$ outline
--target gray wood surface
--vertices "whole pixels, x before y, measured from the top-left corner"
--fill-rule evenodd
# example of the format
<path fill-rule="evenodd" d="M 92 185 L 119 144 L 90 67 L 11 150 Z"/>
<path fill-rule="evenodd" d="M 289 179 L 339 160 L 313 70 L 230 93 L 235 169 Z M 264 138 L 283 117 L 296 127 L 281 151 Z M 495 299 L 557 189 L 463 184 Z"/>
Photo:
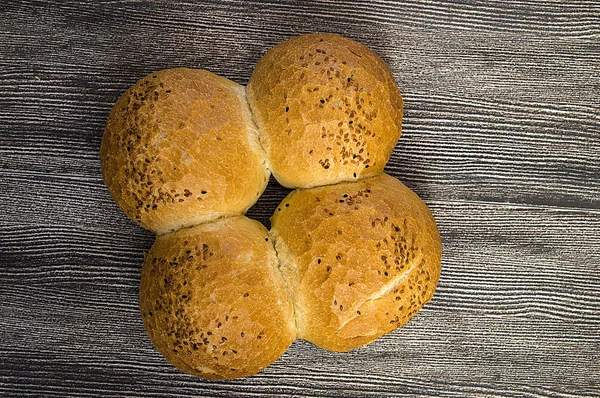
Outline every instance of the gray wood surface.
<path fill-rule="evenodd" d="M 348 396 L 353 397 L 420 396 L 600 397 L 600 3 L 565 1 L 378 1 L 372 2 L 298 1 L 9 1 L 0 2 L 0 396 L 161 396 Z M 164 361 L 146 337 L 138 310 L 138 287 L 143 254 L 151 245 L 154 237 L 125 218 L 102 184 L 98 151 L 105 121 L 113 103 L 128 86 L 149 72 L 175 66 L 202 67 L 245 85 L 257 60 L 270 47 L 293 35 L 316 31 L 337 32 L 359 40 L 379 53 L 390 65 L 406 103 L 403 135 L 386 170 L 423 196 L 438 221 L 444 245 L 442 277 L 435 297 L 408 325 L 365 348 L 342 354 L 330 353 L 298 340 L 283 357 L 257 376 L 231 382 L 209 382 L 181 373 Z M 249 215 L 268 225 L 268 216 L 287 192 L 273 181 Z"/>

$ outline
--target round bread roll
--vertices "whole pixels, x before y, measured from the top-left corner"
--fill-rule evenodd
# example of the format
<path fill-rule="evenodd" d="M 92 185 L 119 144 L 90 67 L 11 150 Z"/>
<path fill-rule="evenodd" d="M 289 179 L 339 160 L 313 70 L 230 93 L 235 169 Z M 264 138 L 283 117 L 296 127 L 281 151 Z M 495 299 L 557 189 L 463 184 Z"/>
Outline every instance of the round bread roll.
<path fill-rule="evenodd" d="M 167 360 L 184 372 L 208 379 L 232 379 L 255 374 L 280 357 L 296 337 L 292 305 L 282 277 L 278 269 L 278 260 L 266 229 L 259 223 L 241 215 L 159 236 L 146 257 L 142 270 L 140 293 L 140 306 L 144 324 L 151 341 Z"/>
<path fill-rule="evenodd" d="M 385 62 L 366 46 L 334 34 L 311 34 L 295 37 L 272 48 L 263 56 L 254 69 L 247 88 L 247 97 L 261 134 L 260 140 L 269 158 L 271 171 L 280 184 L 290 188 L 311 187 L 373 176 L 382 172 L 401 134 L 402 108 L 403 102 L 392 75 Z"/>
<path fill-rule="evenodd" d="M 177 68 L 153 73 L 140 80 L 123 94 L 111 111 L 105 130 L 101 147 L 102 170 L 105 182 L 113 198 L 127 215 L 142 226 L 160 234 L 211 220 L 224 215 L 244 213 L 261 195 L 268 181 L 269 173 L 253 120 L 245 98 L 245 87 L 204 70 Z"/>
<path fill-rule="evenodd" d="M 282 270 L 294 299 L 298 336 L 330 351 L 346 351 L 365 345 L 404 324 L 432 297 L 439 279 L 441 264 L 441 243 L 434 219 L 424 202 L 413 192 L 396 179 L 385 173 L 373 178 L 292 192 L 283 200 L 272 218 L 271 235 L 274 239 Z"/>

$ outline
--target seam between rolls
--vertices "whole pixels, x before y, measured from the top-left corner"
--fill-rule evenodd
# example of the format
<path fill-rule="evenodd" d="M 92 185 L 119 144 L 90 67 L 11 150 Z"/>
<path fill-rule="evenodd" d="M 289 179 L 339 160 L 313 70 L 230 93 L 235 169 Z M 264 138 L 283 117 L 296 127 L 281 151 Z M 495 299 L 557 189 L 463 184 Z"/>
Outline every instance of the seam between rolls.
<path fill-rule="evenodd" d="M 277 248 L 278 237 L 276 233 L 269 231 L 269 235 L 272 241 L 276 256 L 278 264 L 277 269 L 284 283 L 285 289 L 292 307 L 292 317 L 294 321 L 294 326 L 296 334 L 297 339 L 299 335 L 299 329 L 298 324 L 296 304 L 294 296 L 292 293 L 289 282 L 282 270 L 282 261 L 280 257 L 280 254 Z"/>
<path fill-rule="evenodd" d="M 161 237 L 181 231 L 187 229 L 189 229 L 203 225 L 213 224 L 226 219 L 240 216 L 244 216 L 244 214 L 238 213 L 219 213 L 216 217 L 207 219 L 207 220 L 193 224 L 189 225 L 182 226 L 174 230 L 164 232 L 160 233 L 155 231 L 156 238 Z"/>
<path fill-rule="evenodd" d="M 258 122 L 258 119 L 256 115 L 252 105 L 248 99 L 247 90 L 247 86 L 243 86 L 243 98 L 248 109 L 250 114 L 250 119 L 252 123 L 255 128 L 255 134 L 256 141 L 262 152 L 262 155 L 266 165 L 266 167 L 270 174 L 274 173 L 273 172 L 270 160 L 264 147 L 261 140 L 262 131 Z"/>
<path fill-rule="evenodd" d="M 383 174 L 387 174 L 385 169 L 380 172 L 376 174 L 365 177 L 359 177 L 351 179 L 339 179 L 338 181 L 329 183 L 294 188 L 293 187 L 294 191 L 301 191 L 319 188 L 324 187 L 334 186 L 347 183 L 353 183 L 364 182 L 369 180 L 380 176 Z"/>

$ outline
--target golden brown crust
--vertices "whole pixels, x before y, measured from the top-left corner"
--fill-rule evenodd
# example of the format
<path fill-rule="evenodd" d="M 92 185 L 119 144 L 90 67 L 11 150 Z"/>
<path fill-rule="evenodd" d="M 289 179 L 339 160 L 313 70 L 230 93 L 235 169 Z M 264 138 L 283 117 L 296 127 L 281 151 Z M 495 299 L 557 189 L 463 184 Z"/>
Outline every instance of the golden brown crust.
<path fill-rule="evenodd" d="M 424 202 L 413 192 L 396 179 L 385 174 L 361 181 L 294 191 L 283 200 L 273 216 L 271 234 L 274 238 L 282 269 L 294 299 L 298 336 L 328 350 L 345 351 L 365 345 L 404 324 L 433 296 L 439 277 L 441 265 L 441 242 L 435 222 Z"/>
<path fill-rule="evenodd" d="M 141 225 L 159 234 L 143 263 L 140 292 L 140 310 L 150 340 L 168 361 L 183 371 L 207 379 L 232 379 L 255 374 L 279 358 L 298 336 L 331 351 L 345 351 L 365 345 L 404 324 L 432 297 L 439 279 L 441 264 L 441 242 L 433 217 L 418 195 L 382 171 L 401 133 L 403 102 L 387 65 L 366 46 L 332 33 L 297 36 L 271 49 L 256 66 L 246 91 L 242 86 L 206 71 L 182 68 L 159 71 L 140 80 L 117 101 L 107 122 L 100 151 L 104 180 L 113 198 L 128 216 Z M 273 216 L 271 233 L 258 223 L 241 215 L 259 198 L 269 180 L 269 166 L 280 183 L 288 187 L 321 187 L 296 190 L 286 197 Z"/>
<path fill-rule="evenodd" d="M 223 215 L 243 213 L 256 201 L 266 186 L 269 175 L 242 86 L 204 70 L 179 68 L 165 70 L 148 75 L 126 91 L 113 108 L 107 122 L 101 147 L 101 157 L 104 180 L 113 198 L 129 217 L 147 229 L 161 233 L 211 220 Z"/>
<path fill-rule="evenodd" d="M 140 294 L 140 307 L 147 332 L 152 342 L 168 361 L 185 372 L 209 379 L 233 379 L 257 373 L 281 356 L 296 337 L 292 306 L 279 271 L 276 255 L 265 228 L 257 222 L 242 216 L 237 216 L 159 236 L 146 257 L 142 270 Z"/>
<path fill-rule="evenodd" d="M 273 174 L 282 185 L 292 188 L 322 185 L 372 176 L 382 172 L 400 135 L 402 116 L 402 99 L 387 65 L 369 48 L 352 40 L 333 34 L 310 34 L 292 38 L 269 50 L 256 65 L 247 88 L 247 97 L 261 133 L 260 138 L 269 159 Z"/>

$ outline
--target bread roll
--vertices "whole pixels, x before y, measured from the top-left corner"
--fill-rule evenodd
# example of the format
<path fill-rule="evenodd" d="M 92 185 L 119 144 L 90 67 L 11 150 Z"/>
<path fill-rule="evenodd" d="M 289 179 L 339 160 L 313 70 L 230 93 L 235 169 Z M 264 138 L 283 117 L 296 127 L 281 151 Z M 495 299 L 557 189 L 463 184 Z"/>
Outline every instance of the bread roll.
<path fill-rule="evenodd" d="M 142 270 L 140 297 L 141 312 L 148 335 L 153 343 L 166 359 L 182 371 L 208 379 L 232 379 L 257 373 L 282 355 L 296 337 L 292 306 L 281 275 L 278 270 L 278 260 L 265 228 L 260 224 L 243 216 L 237 216 L 159 236 L 146 257 Z"/>
<path fill-rule="evenodd" d="M 261 133 L 260 140 L 269 158 L 273 174 L 280 184 L 290 188 L 309 187 L 374 176 L 382 172 L 401 133 L 402 110 L 403 102 L 394 80 L 385 62 L 366 46 L 334 34 L 311 34 L 295 37 L 272 48 L 263 56 L 254 69 L 247 88 L 247 97 Z"/>
<path fill-rule="evenodd" d="M 102 169 L 105 182 L 113 198 L 129 217 L 144 227 L 158 233 L 162 233 L 208 221 L 227 214 L 239 214 L 245 212 L 258 198 L 267 184 L 269 175 L 264 157 L 245 97 L 244 87 L 204 70 L 177 68 L 153 73 L 142 79 L 124 93 L 112 109 L 105 130 L 101 148 Z"/>
<path fill-rule="evenodd" d="M 334 351 L 346 351 L 365 345 L 404 324 L 433 296 L 440 274 L 441 243 L 434 219 L 424 202 L 413 192 L 396 179 L 384 174 L 369 179 L 303 190 L 295 190 L 283 200 L 272 218 L 272 232 L 284 276 L 287 280 L 294 299 L 298 336 L 326 349 Z"/>

